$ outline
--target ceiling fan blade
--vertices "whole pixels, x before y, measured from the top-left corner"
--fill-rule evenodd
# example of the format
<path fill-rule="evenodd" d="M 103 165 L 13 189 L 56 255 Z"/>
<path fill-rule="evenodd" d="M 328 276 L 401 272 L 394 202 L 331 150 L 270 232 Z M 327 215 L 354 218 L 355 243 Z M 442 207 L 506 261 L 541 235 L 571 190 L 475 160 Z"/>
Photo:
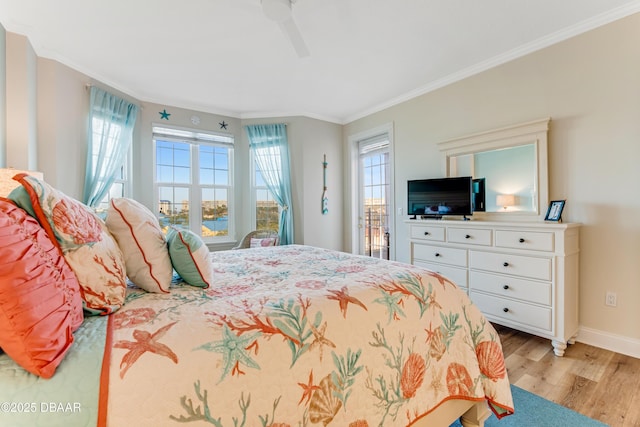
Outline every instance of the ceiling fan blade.
<path fill-rule="evenodd" d="M 299 30 L 292 17 L 290 17 L 279 23 L 280 27 L 285 34 L 291 42 L 295 50 L 299 57 L 306 57 L 310 55 L 310 53 L 300 31 Z"/>

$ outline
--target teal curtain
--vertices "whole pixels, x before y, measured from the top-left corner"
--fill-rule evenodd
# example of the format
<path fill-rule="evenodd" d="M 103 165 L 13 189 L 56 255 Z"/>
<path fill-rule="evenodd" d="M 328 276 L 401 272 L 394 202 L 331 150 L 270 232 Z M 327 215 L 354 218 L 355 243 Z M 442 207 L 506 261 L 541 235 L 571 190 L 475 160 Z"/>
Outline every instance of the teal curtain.
<path fill-rule="evenodd" d="M 280 244 L 285 245 L 294 243 L 294 229 L 292 203 L 291 178 L 288 143 L 285 124 L 268 124 L 266 125 L 255 125 L 245 126 L 249 138 L 250 148 L 254 154 L 257 165 L 273 198 L 279 205 L 281 209 L 279 228 Z"/>
<path fill-rule="evenodd" d="M 138 110 L 137 106 L 92 85 L 90 92 L 90 106 L 87 141 L 88 145 L 83 201 L 88 206 L 95 207 L 102 201 L 107 194 L 125 160 L 131 144 Z"/>

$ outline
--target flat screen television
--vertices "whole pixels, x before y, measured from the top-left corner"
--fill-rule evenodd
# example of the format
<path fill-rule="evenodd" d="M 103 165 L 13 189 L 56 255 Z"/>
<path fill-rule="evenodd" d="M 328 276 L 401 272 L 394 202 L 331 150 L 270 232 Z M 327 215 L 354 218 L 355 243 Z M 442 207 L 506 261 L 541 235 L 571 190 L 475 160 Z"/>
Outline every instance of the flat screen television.
<path fill-rule="evenodd" d="M 408 214 L 416 216 L 438 218 L 451 215 L 463 216 L 472 215 L 473 211 L 472 192 L 472 177 L 450 177 L 443 178 L 412 180 L 408 180 Z"/>

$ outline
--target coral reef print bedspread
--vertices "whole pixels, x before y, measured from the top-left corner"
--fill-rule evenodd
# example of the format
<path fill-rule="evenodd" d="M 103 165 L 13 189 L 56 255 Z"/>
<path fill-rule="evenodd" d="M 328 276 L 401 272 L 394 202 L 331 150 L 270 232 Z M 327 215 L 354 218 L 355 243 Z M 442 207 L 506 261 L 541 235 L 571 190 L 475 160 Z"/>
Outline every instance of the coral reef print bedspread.
<path fill-rule="evenodd" d="M 125 306 L 111 317 L 113 328 L 107 426 L 183 425 L 252 426 L 408 426 L 447 399 L 487 400 L 494 411 L 501 416 L 511 411 L 513 404 L 498 335 L 464 293 L 443 277 L 418 267 L 305 246 L 295 245 L 212 253 L 214 284 L 208 289 L 174 285 L 170 294 L 152 294 L 130 288 Z"/>

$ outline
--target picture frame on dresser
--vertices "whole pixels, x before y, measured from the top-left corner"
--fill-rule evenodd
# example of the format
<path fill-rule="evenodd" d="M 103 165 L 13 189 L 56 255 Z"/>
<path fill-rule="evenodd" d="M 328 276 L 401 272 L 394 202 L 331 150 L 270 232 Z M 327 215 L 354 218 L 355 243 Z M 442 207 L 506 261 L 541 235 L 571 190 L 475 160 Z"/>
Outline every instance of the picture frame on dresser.
<path fill-rule="evenodd" d="M 562 221 L 561 216 L 566 200 L 556 200 L 550 202 L 545 218 L 545 221 L 553 221 L 560 222 Z"/>

